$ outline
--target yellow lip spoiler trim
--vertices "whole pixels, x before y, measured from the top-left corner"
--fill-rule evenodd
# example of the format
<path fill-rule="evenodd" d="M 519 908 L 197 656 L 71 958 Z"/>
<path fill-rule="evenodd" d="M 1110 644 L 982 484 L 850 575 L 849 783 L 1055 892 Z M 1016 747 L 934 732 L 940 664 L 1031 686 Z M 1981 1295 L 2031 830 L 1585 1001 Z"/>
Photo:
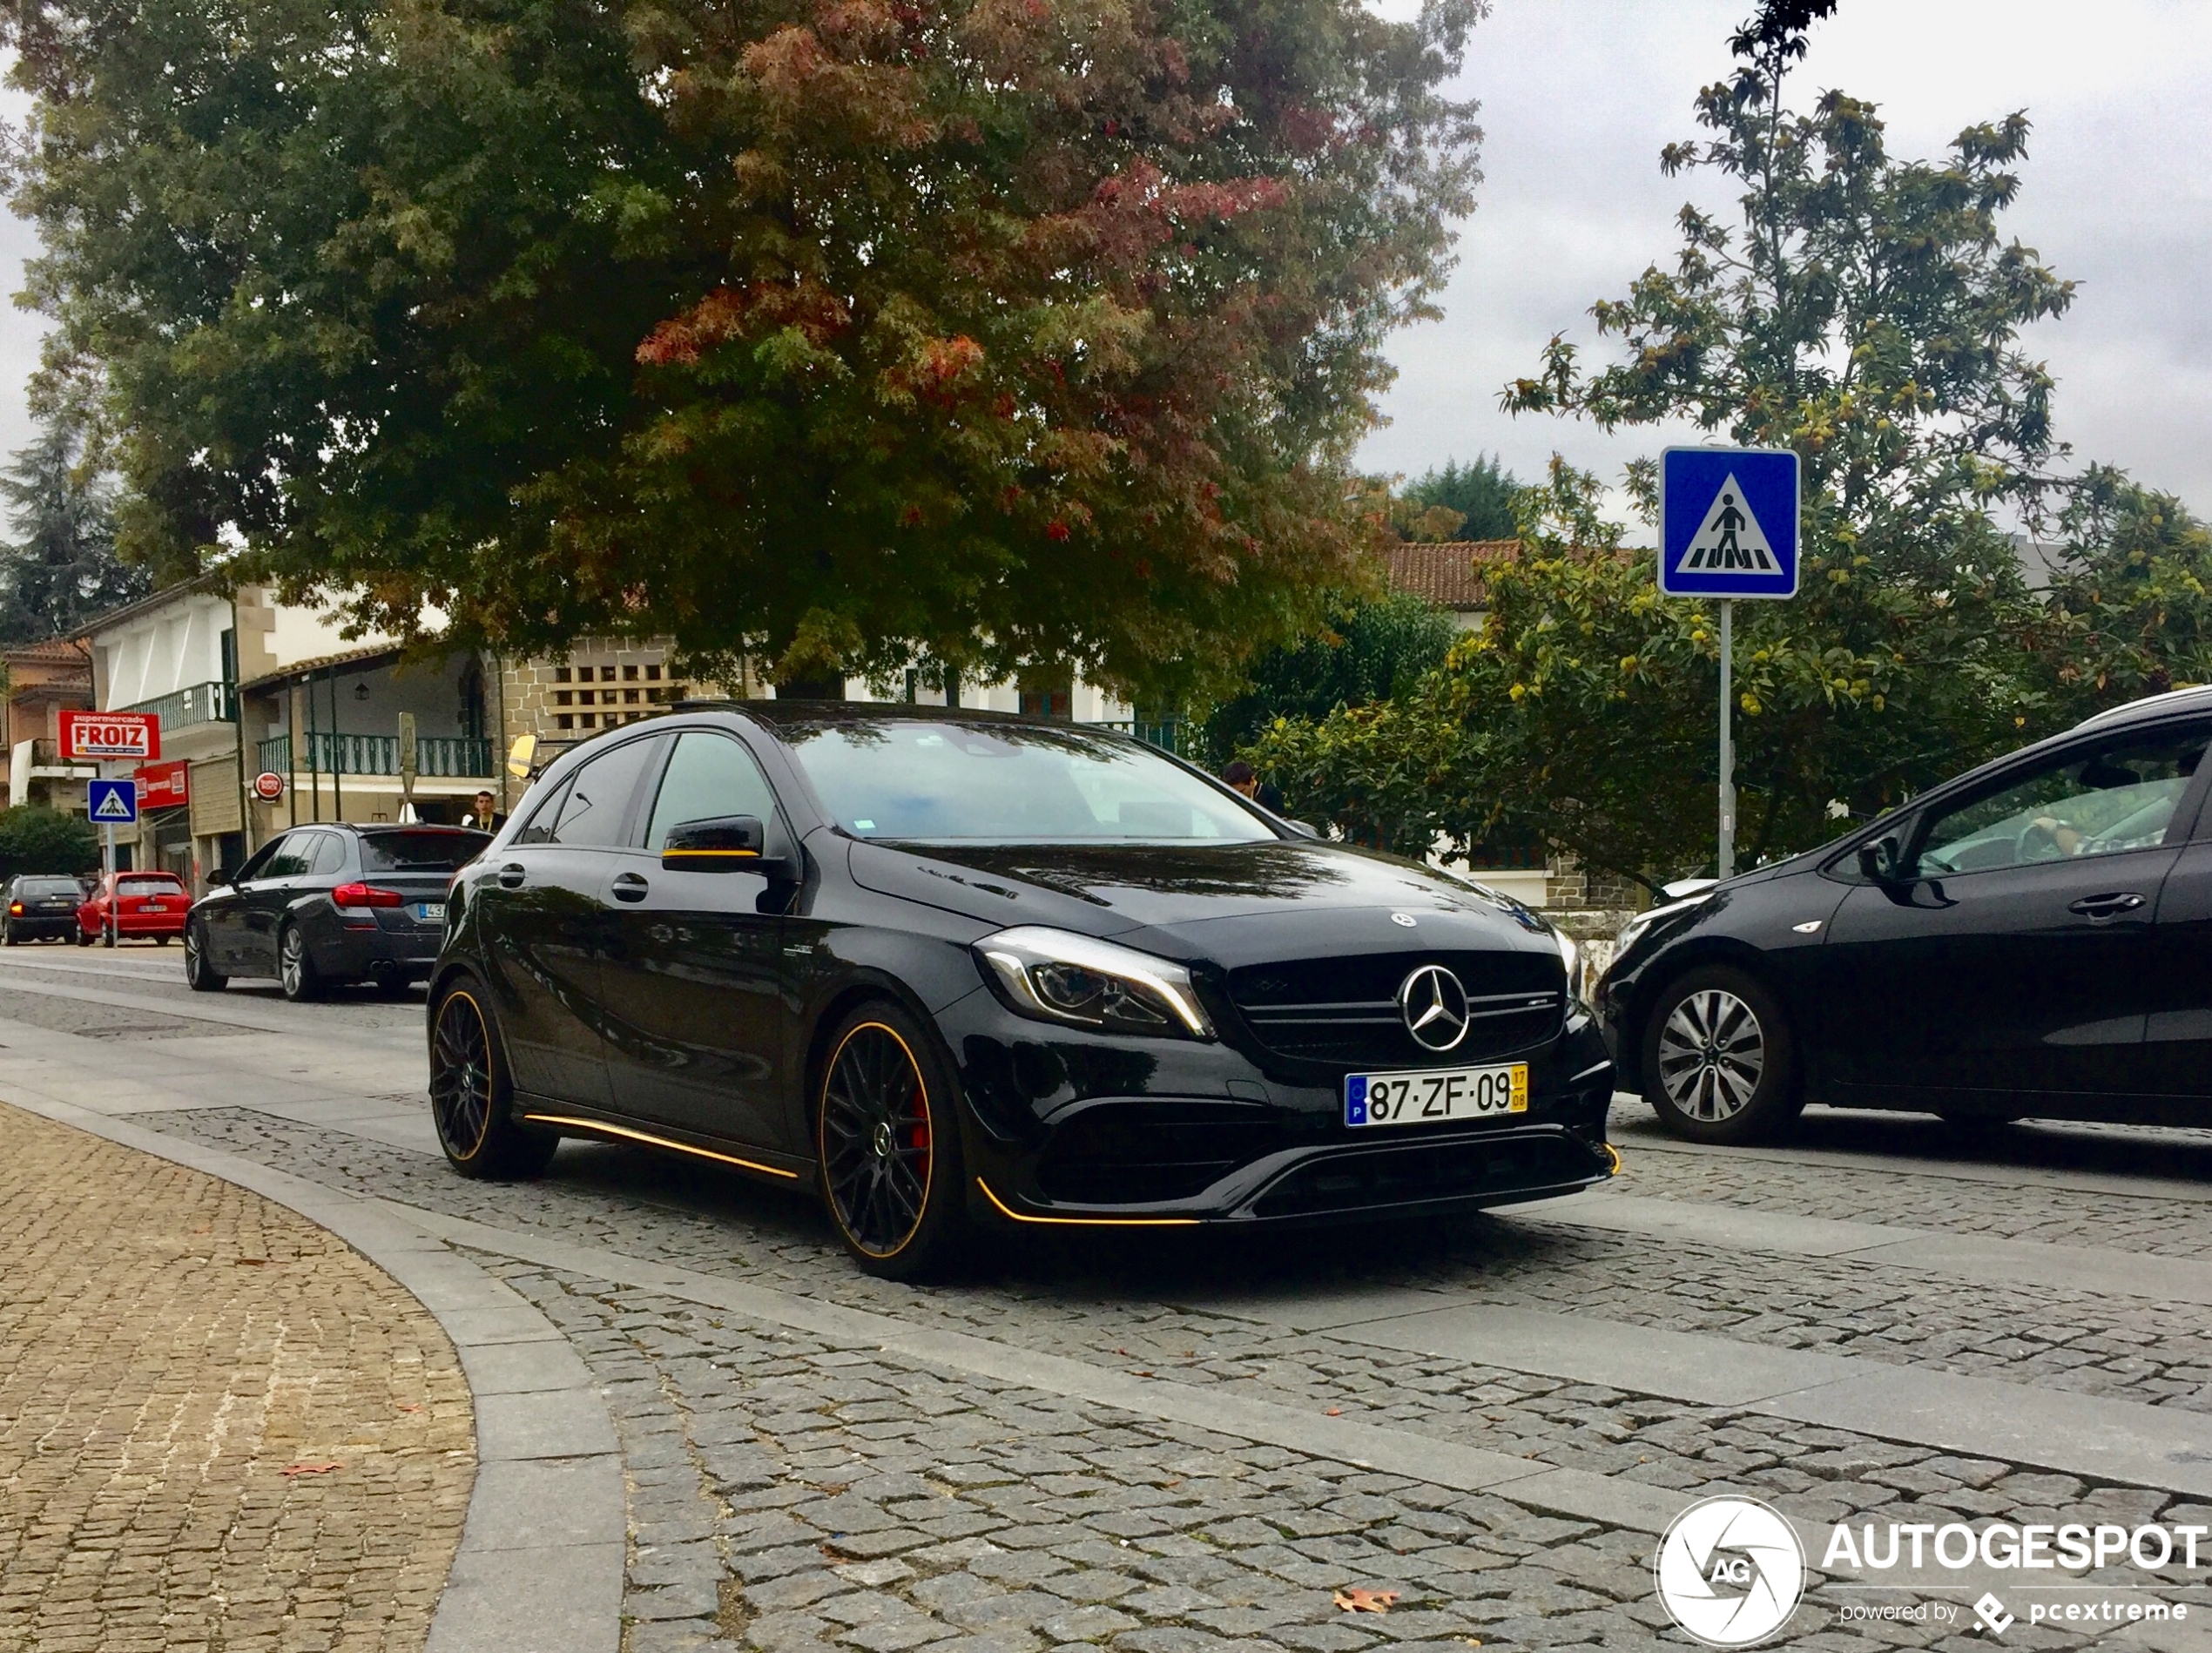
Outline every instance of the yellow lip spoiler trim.
<path fill-rule="evenodd" d="M 1609 1142 L 1602 1144 L 1609 1161 L 1610 1174 L 1616 1175 L 1621 1173 L 1623 1163 L 1622 1158 L 1617 1150 Z"/>
<path fill-rule="evenodd" d="M 1024 1214 L 1013 1211 L 1001 1201 L 980 1177 L 975 1179 L 977 1186 L 994 1207 L 1004 1216 L 1015 1222 L 1035 1225 L 1120 1227 L 1140 1226 L 1199 1226 L 1199 1219 L 1190 1218 L 1075 1218 Z"/>
<path fill-rule="evenodd" d="M 527 1123 L 570 1127 L 651 1145 L 789 1180 L 798 1180 L 799 1173 L 717 1152 L 629 1128 L 586 1118 L 531 1113 L 522 1116 Z"/>

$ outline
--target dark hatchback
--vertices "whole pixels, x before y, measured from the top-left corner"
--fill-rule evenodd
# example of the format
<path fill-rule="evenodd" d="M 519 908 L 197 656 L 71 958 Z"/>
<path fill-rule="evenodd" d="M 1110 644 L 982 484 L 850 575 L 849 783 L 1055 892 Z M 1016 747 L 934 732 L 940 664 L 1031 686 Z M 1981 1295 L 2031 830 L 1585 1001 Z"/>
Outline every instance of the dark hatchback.
<path fill-rule="evenodd" d="M 4 892 L 5 911 L 0 914 L 0 942 L 11 947 L 25 941 L 72 939 L 77 932 L 76 909 L 84 899 L 84 887 L 77 879 L 64 876 L 20 874 L 9 880 Z"/>
<path fill-rule="evenodd" d="M 482 852 L 491 835 L 460 828 L 431 826 L 321 824 L 293 827 L 263 847 L 192 907 L 185 929 L 186 981 L 195 990 L 219 991 L 232 975 L 276 977 L 288 1000 L 312 1000 L 332 986 L 369 981 L 394 995 L 429 976 L 444 933 L 447 889 L 455 872 Z"/>
<path fill-rule="evenodd" d="M 1188 766 L 1123 737 L 1072 725 L 937 709 L 767 702 L 686 710 L 583 745 L 552 765 L 483 859 L 459 879 L 429 1005 L 433 1115 L 450 1160 L 469 1175 L 534 1174 L 563 1134 L 651 1144 L 819 1191 L 850 1252 L 870 1271 L 905 1277 L 940 1265 L 969 1221 L 1088 1226 L 1306 1221 L 1468 1209 L 1571 1191 L 1610 1174 L 1604 1123 L 1614 1076 L 1593 1018 L 1568 993 L 1563 942 L 1541 919 L 1509 900 L 1419 866 L 1313 839 Z"/>
<path fill-rule="evenodd" d="M 2212 813 L 2204 807 L 2212 770 L 2200 762 L 2212 737 L 2212 692 L 2196 689 L 2139 701 L 1952 780 L 1826 847 L 1734 880 L 1634 920 L 1595 995 L 1626 1086 L 1640 1089 L 1669 1130 L 1698 1141 L 1751 1141 L 1783 1130 L 1805 1103 L 1932 1111 L 1967 1126 L 2035 1117 L 2197 1125 L 2212 1122 Z"/>

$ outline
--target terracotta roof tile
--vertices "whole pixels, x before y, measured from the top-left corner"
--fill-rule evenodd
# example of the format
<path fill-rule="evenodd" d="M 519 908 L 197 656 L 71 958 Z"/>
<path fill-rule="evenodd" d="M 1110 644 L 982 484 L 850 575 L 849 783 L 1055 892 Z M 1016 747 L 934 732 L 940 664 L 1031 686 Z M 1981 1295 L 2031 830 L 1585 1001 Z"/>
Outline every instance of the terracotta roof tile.
<path fill-rule="evenodd" d="M 1487 601 L 1485 586 L 1480 566 L 1519 559 L 1521 544 L 1515 538 L 1431 543 L 1402 543 L 1387 548 L 1382 554 L 1391 591 L 1419 596 L 1447 609 L 1466 612 L 1483 608 Z"/>

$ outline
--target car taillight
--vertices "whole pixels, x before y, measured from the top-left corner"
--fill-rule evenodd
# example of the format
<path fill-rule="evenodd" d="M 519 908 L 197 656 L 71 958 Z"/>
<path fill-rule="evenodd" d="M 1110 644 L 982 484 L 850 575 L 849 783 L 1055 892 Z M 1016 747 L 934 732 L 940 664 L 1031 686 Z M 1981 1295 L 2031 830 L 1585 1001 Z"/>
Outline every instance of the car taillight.
<path fill-rule="evenodd" d="M 395 907 L 402 905 L 405 898 L 398 892 L 380 888 L 356 881 L 338 887 L 332 891 L 333 904 L 341 908 Z"/>
<path fill-rule="evenodd" d="M 10 903 L 8 910 L 11 915 L 21 915 L 24 911 L 24 905 L 19 901 Z"/>

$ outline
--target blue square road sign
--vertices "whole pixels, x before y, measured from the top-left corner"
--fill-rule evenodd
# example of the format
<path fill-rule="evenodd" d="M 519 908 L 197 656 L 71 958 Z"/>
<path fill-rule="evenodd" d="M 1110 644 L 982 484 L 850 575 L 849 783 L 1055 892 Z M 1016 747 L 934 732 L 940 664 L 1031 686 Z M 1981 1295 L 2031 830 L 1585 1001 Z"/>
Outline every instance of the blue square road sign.
<path fill-rule="evenodd" d="M 88 817 L 95 826 L 115 826 L 135 824 L 138 819 L 137 785 L 133 779 L 92 779 L 88 782 Z"/>
<path fill-rule="evenodd" d="M 1729 448 L 1669 448 L 1661 455 L 1660 484 L 1661 550 L 1658 585 L 1666 595 L 1735 598 L 1789 598 L 1797 594 L 1799 562 L 1799 466 L 1797 455 L 1787 449 Z"/>

